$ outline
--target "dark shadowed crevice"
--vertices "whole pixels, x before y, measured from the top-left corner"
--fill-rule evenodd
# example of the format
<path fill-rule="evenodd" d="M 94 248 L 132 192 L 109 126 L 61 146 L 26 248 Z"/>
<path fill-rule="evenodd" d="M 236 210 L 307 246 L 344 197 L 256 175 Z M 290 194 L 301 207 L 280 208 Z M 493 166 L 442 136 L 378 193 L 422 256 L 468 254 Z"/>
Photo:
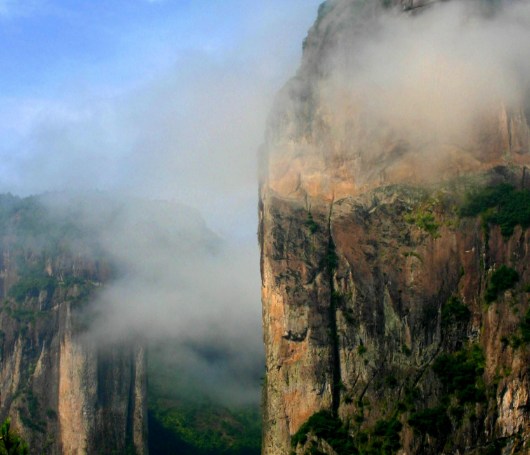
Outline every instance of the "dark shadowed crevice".
<path fill-rule="evenodd" d="M 332 344 L 331 362 L 332 370 L 332 414 L 337 416 L 341 398 L 342 381 L 340 357 L 339 339 L 337 323 L 337 309 L 338 297 L 334 283 L 334 276 L 336 268 L 338 264 L 338 258 L 335 249 L 335 245 L 332 234 L 331 221 L 333 206 L 333 201 L 331 201 L 328 222 L 328 244 L 327 248 L 326 261 L 329 277 L 330 299 L 330 310 L 329 321 L 330 327 L 330 336 Z"/>
<path fill-rule="evenodd" d="M 130 381 L 128 403 L 127 422 L 125 443 L 127 448 L 134 446 L 134 421 L 136 402 L 135 396 L 136 370 L 136 364 L 134 354 L 130 354 L 131 359 L 130 364 Z"/>

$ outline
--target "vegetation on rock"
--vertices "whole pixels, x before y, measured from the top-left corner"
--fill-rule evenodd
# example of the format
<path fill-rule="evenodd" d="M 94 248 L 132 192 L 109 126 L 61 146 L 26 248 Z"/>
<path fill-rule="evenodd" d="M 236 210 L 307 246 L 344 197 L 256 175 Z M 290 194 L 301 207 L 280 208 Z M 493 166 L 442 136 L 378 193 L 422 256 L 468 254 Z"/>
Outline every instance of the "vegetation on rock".
<path fill-rule="evenodd" d="M 451 422 L 447 415 L 447 408 L 441 405 L 434 408 L 423 410 L 412 414 L 407 423 L 414 429 L 415 433 L 420 435 L 427 434 L 434 437 L 438 437 L 451 430 Z"/>
<path fill-rule="evenodd" d="M 347 428 L 340 419 L 334 416 L 327 411 L 320 411 L 312 416 L 302 425 L 297 433 L 291 438 L 291 445 L 294 450 L 300 445 L 305 445 L 310 434 L 318 438 L 325 440 L 338 455 L 392 455 L 398 452 L 401 447 L 400 434 L 403 425 L 395 418 L 377 421 L 374 427 L 360 432 L 355 438 L 351 436 Z"/>
<path fill-rule="evenodd" d="M 482 349 L 479 344 L 475 344 L 468 350 L 464 350 L 451 354 L 446 354 L 439 357 L 433 365 L 433 369 L 445 387 L 447 393 L 456 395 L 462 404 L 469 402 L 473 403 L 483 401 L 485 397 L 484 389 L 477 387 L 477 381 L 484 371 L 485 358 Z"/>
<path fill-rule="evenodd" d="M 314 234 L 317 232 L 318 228 L 317 224 L 315 222 L 311 211 L 308 211 L 308 217 L 306 223 L 311 233 Z"/>
<path fill-rule="evenodd" d="M 11 430 L 11 419 L 6 419 L 3 424 L 0 428 L 0 455 L 28 455 L 29 451 L 27 443 L 22 439 L 17 431 Z"/>
<path fill-rule="evenodd" d="M 168 367 L 166 358 L 153 348 L 149 355 L 149 386 L 148 393 L 149 449 L 151 455 L 166 455 L 171 452 L 183 455 L 259 455 L 261 450 L 261 414 L 258 406 L 250 405 L 233 407 L 217 402 L 197 389 L 185 390 L 179 380 L 180 372 Z"/>
<path fill-rule="evenodd" d="M 507 183 L 503 183 L 498 185 L 487 187 L 473 191 L 468 194 L 465 202 L 460 208 L 458 213 L 462 217 L 471 217 L 482 216 L 485 223 L 489 223 L 500 226 L 502 234 L 507 238 L 512 235 L 516 226 L 520 226 L 524 229 L 530 228 L 530 191 L 526 189 L 521 190 L 517 190 L 511 185 Z"/>
<path fill-rule="evenodd" d="M 456 323 L 468 323 L 471 317 L 471 313 L 467 306 L 463 305 L 457 296 L 453 295 L 446 303 L 442 311 L 442 325 L 447 326 Z"/>
<path fill-rule="evenodd" d="M 500 293 L 508 290 L 514 287 L 514 286 L 519 280 L 519 274 L 514 270 L 508 267 L 503 264 L 500 268 L 493 272 L 491 277 L 490 284 L 487 289 L 484 297 L 487 303 L 491 303 L 495 301 Z"/>

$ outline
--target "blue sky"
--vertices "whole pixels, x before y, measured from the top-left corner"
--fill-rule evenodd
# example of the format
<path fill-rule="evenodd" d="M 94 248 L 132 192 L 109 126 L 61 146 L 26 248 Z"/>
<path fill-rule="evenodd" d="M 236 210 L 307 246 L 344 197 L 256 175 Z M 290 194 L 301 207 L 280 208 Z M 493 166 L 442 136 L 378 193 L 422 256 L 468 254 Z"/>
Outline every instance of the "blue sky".
<path fill-rule="evenodd" d="M 150 248 L 131 258 L 131 270 L 143 270 L 150 278 L 157 266 L 157 280 L 139 283 L 117 283 L 117 297 L 105 306 L 111 321 L 114 307 L 118 309 L 120 330 L 145 330 L 147 320 L 156 325 L 159 336 L 166 326 L 174 339 L 187 341 L 176 354 L 178 368 L 211 382 L 239 400 L 258 402 L 261 388 L 248 371 L 261 371 L 263 360 L 261 329 L 259 253 L 256 239 L 257 221 L 257 151 L 262 142 L 267 116 L 276 92 L 295 72 L 300 62 L 302 41 L 315 18 L 319 0 L 268 0 L 262 3 L 239 0 L 208 1 L 180 0 L 0 0 L 0 191 L 23 195 L 48 191 L 96 189 L 145 198 L 170 200 L 193 206 L 201 212 L 209 227 L 225 238 L 226 254 L 197 263 Z M 226 347 L 228 357 L 234 351 L 237 364 L 217 367 L 189 350 L 190 340 L 200 346 L 206 343 Z M 117 242 L 121 257 L 137 250 Z M 175 277 L 181 274 L 190 280 L 181 290 Z M 135 288 L 134 299 L 122 297 Z M 168 283 L 161 293 L 160 282 Z M 116 238 L 124 240 L 120 229 Z M 238 373 L 243 369 L 248 378 Z"/>
<path fill-rule="evenodd" d="M 174 200 L 198 207 L 220 233 L 234 230 L 234 217 L 222 214 L 234 210 L 254 236 L 256 189 L 255 155 L 262 141 L 266 116 L 276 92 L 296 70 L 301 58 L 301 43 L 316 16 L 319 0 L 270 0 L 258 3 L 239 0 L 211 1 L 148 0 L 78 1 L 54 0 L 0 0 L 0 190 L 23 195 L 49 190 L 98 188 L 146 197 Z"/>

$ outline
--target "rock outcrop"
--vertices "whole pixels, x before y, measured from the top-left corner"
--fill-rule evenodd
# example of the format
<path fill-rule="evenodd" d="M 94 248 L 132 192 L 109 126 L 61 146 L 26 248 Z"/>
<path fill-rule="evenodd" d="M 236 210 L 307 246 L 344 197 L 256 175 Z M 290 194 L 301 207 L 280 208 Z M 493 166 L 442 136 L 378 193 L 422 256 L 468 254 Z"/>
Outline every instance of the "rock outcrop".
<path fill-rule="evenodd" d="M 31 453 L 66 455 L 126 453 L 147 455 L 147 359 L 145 346 L 139 341 L 106 347 L 86 334 L 90 320 L 90 300 L 97 290 L 109 282 L 112 272 L 109 262 L 90 254 L 81 254 L 72 243 L 64 242 L 64 233 L 73 226 L 59 223 L 55 226 L 40 212 L 40 208 L 8 195 L 1 198 L 2 214 L 0 253 L 0 290 L 3 302 L 0 308 L 0 386 L 0 419 L 10 417 L 14 426 L 29 444 Z"/>
<path fill-rule="evenodd" d="M 427 136 L 386 122 L 376 122 L 350 94 L 328 96 L 334 88 L 328 56 L 344 49 L 367 20 L 380 12 L 377 3 L 346 0 L 323 3 L 318 19 L 306 38 L 302 68 L 280 93 L 270 118 L 266 144 L 261 152 L 260 203 L 259 207 L 263 314 L 267 370 L 263 394 L 264 426 L 263 454 L 270 455 L 297 453 L 385 453 L 418 454 L 465 453 L 526 453 L 530 448 L 530 350 L 523 331 L 529 323 L 530 231 L 519 225 L 513 229 L 491 215 L 504 209 L 492 202 L 487 211 L 466 211 L 471 188 L 480 194 L 490 188 L 507 191 L 524 201 L 516 212 L 528 210 L 530 182 L 526 167 L 530 162 L 530 129 L 523 107 L 506 107 L 499 100 L 478 113 L 464 134 Z M 325 437 L 334 420 L 323 431 L 313 416 L 323 410 L 342 422 L 342 433 Z M 392 1 L 410 15 L 434 2 Z M 514 279 L 507 286 L 495 287 L 505 272 Z"/>

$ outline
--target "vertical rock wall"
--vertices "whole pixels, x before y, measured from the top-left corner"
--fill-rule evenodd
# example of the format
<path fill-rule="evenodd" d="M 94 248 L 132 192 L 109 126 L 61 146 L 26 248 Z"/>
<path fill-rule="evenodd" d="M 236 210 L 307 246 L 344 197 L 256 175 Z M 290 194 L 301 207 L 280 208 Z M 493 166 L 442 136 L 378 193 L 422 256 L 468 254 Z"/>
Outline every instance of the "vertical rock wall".
<path fill-rule="evenodd" d="M 109 269 L 105 262 L 91 261 L 65 253 L 46 261 L 45 274 L 53 280 L 46 290 L 40 290 L 37 296 L 29 287 L 26 295 L 16 298 L 9 291 L 14 284 L 27 282 L 27 277 L 17 275 L 12 259 L 14 255 L 21 261 L 20 253 L 11 245 L 3 248 L 3 262 L 0 273 L 0 286 L 3 291 L 0 317 L 1 351 L 0 374 L 0 419 L 11 417 L 13 424 L 30 444 L 31 452 L 36 454 L 79 455 L 122 453 L 147 454 L 147 413 L 146 406 L 147 368 L 146 348 L 137 342 L 122 346 L 102 347 L 86 336 L 86 313 L 90 295 L 108 279 Z M 32 264 L 31 252 L 27 252 L 24 260 Z"/>
<path fill-rule="evenodd" d="M 260 154 L 261 170 L 259 205 L 263 316 L 267 371 L 263 394 L 265 455 L 282 455 L 291 452 L 291 438 L 310 417 L 323 409 L 341 418 L 351 437 L 373 448 L 384 440 L 375 430 L 378 422 L 397 423 L 402 454 L 478 453 L 527 453 L 530 423 L 530 385 L 528 348 L 509 345 L 508 339 L 517 333 L 530 304 L 523 285 L 530 283 L 529 262 L 530 233 L 518 227 L 512 236 L 503 236 L 498 227 L 490 226 L 487 235 L 479 218 L 461 219 L 455 211 L 470 188 L 509 183 L 519 189 L 528 188 L 529 141 L 530 131 L 524 110 L 502 107 L 482 115 L 464 144 L 430 143 L 436 160 L 427 161 L 422 151 L 387 127 L 368 131 L 363 128 L 363 115 L 354 104 L 339 110 L 324 104 L 321 94 L 327 88 L 326 55 L 340 44 L 345 15 L 366 2 L 345 0 L 325 3 L 306 40 L 302 66 L 297 76 L 283 88 L 271 113 L 266 142 Z M 484 355 L 483 384 L 488 396 L 480 402 L 460 405 L 432 368 L 442 355 L 466 355 L 476 345 Z M 416 412 L 437 407 L 449 397 L 462 414 L 451 415 L 451 428 L 443 437 L 415 432 L 407 420 Z M 491 305 L 484 305 L 484 296 L 494 272 L 504 265 L 518 271 L 520 282 Z M 471 311 L 469 323 L 444 324 L 442 315 L 448 301 L 454 296 Z M 435 2 L 391 2 L 411 11 Z M 313 449 L 333 453 L 325 441 L 319 441 Z M 311 440 L 298 451 L 311 448 Z M 427 213 L 431 224 L 422 221 Z"/>

